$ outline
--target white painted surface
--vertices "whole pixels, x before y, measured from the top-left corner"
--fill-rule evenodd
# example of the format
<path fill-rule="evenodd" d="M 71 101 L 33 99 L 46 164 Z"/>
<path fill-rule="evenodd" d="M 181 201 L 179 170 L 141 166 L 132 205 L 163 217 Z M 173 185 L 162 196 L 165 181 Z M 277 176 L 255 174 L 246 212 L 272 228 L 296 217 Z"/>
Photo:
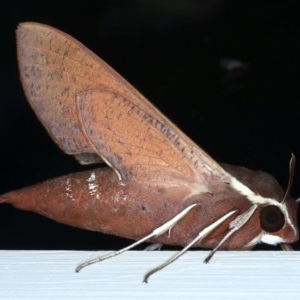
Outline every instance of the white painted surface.
<path fill-rule="evenodd" d="M 130 251 L 120 256 L 83 269 L 80 273 L 75 273 L 74 269 L 79 262 L 107 252 L 54 251 L 0 251 L 0 299 L 123 299 L 164 299 L 206 299 L 241 299 L 276 300 L 300 299 L 300 253 L 275 251 L 263 252 L 254 251 L 224 252 L 218 252 L 208 265 L 201 263 L 209 252 L 205 251 L 191 251 L 167 268 L 151 277 L 148 284 L 142 283 L 143 276 L 148 270 L 170 257 L 175 252 L 161 251 Z"/>

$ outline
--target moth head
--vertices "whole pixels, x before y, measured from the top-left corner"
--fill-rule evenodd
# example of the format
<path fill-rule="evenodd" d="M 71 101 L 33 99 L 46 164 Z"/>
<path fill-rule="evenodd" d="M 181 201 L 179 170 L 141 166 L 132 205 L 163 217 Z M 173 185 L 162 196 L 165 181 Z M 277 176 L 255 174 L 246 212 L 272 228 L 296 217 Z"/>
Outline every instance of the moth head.
<path fill-rule="evenodd" d="M 262 206 L 259 213 L 259 217 L 261 229 L 261 233 L 259 237 L 257 237 L 257 242 L 262 242 L 268 244 L 275 245 L 283 243 L 292 243 L 298 240 L 299 235 L 297 223 L 297 203 L 294 199 L 290 198 L 283 202 L 276 204 L 271 204 L 264 206 Z"/>
<path fill-rule="evenodd" d="M 298 240 L 299 236 L 298 228 L 297 223 L 297 212 L 298 200 L 294 200 L 290 195 L 292 187 L 293 180 L 295 167 L 295 157 L 293 154 L 290 160 L 289 173 L 289 180 L 286 192 L 281 201 L 266 198 L 265 201 L 270 203 L 262 204 L 259 213 L 259 217 L 261 229 L 261 234 L 257 238 L 256 242 L 262 242 L 268 244 L 275 245 L 284 243 L 285 244 L 289 244 L 294 242 Z"/>
<path fill-rule="evenodd" d="M 296 159 L 293 153 L 290 160 L 289 175 L 289 180 L 287 188 L 284 196 L 280 204 L 281 205 L 268 205 L 262 208 L 260 212 L 260 224 L 263 231 L 262 242 L 269 244 L 288 243 L 292 243 L 298 240 L 299 234 L 297 224 L 297 207 L 298 202 L 296 201 L 290 196 L 293 184 L 296 160 Z"/>
<path fill-rule="evenodd" d="M 247 205 L 246 211 L 241 211 L 242 217 L 247 214 L 254 208 L 253 215 L 241 230 L 237 237 L 237 244 L 244 249 L 248 249 L 260 243 L 264 243 L 272 245 L 283 244 L 289 244 L 298 240 L 299 235 L 297 221 L 297 202 L 290 196 L 295 165 L 295 158 L 293 154 L 290 163 L 290 173 L 288 186 L 286 192 L 284 192 L 274 177 L 267 173 L 262 171 L 254 171 L 241 167 L 231 166 L 225 165 L 225 169 L 232 175 L 233 175 L 231 185 L 238 193 Z"/>

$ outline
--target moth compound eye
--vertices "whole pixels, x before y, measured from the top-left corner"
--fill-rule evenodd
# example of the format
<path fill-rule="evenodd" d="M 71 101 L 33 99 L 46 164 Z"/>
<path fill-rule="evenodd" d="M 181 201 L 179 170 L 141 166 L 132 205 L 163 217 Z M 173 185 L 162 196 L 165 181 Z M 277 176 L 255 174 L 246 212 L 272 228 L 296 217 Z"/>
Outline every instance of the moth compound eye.
<path fill-rule="evenodd" d="M 270 205 L 263 208 L 260 213 L 260 221 L 262 229 L 270 233 L 275 232 L 279 230 L 284 226 L 285 220 L 284 214 L 282 212 L 278 207 L 273 205 Z"/>

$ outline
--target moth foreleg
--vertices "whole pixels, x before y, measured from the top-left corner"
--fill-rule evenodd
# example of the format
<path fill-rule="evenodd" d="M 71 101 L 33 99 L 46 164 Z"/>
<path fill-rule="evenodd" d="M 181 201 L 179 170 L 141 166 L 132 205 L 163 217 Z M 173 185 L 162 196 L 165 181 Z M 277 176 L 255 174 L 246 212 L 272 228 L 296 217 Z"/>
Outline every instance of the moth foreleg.
<path fill-rule="evenodd" d="M 171 230 L 174 225 L 175 225 L 183 218 L 195 207 L 199 205 L 200 204 L 195 203 L 187 207 L 170 220 L 154 230 L 148 235 L 135 242 L 128 246 L 124 248 L 106 255 L 94 258 L 95 259 L 88 260 L 78 265 L 75 271 L 78 272 L 83 268 L 89 265 L 114 257 L 123 253 L 137 246 L 142 243 L 148 241 L 146 240 L 154 239 Z"/>
<path fill-rule="evenodd" d="M 253 205 L 249 210 L 242 214 L 237 216 L 230 224 L 229 229 L 230 229 L 228 232 L 218 244 L 209 254 L 204 261 L 206 263 L 208 263 L 217 250 L 237 231 L 240 229 L 247 223 L 254 213 L 258 206 L 257 205 Z"/>
<path fill-rule="evenodd" d="M 204 238 L 214 230 L 221 224 L 226 220 L 233 214 L 237 212 L 237 210 L 234 210 L 229 212 L 222 217 L 218 219 L 218 220 L 206 227 L 198 234 L 196 238 L 195 238 L 186 246 L 179 252 L 160 265 L 154 268 L 145 274 L 143 281 L 143 282 L 147 283 L 150 276 L 160 270 L 164 268 L 176 260 L 186 252 L 198 242 Z"/>

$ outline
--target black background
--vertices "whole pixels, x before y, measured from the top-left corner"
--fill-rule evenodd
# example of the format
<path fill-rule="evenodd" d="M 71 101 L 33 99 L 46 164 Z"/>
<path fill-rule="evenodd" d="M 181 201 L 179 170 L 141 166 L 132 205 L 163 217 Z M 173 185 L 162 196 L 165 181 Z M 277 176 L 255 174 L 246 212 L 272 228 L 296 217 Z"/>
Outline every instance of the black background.
<path fill-rule="evenodd" d="M 253 169 L 263 169 L 274 175 L 285 188 L 288 178 L 288 163 L 291 151 L 300 157 L 299 126 L 300 67 L 299 52 L 300 48 L 299 13 L 296 1 L 277 1 L 167 0 L 140 1 L 136 0 L 78 1 L 28 1 L 2 1 L 0 5 L 1 11 L 1 59 L 0 158 L 0 193 L 82 169 L 73 158 L 62 153 L 50 139 L 35 117 L 26 101 L 20 84 L 17 66 L 14 31 L 19 22 L 34 21 L 49 24 L 72 35 L 104 59 L 147 97 L 193 139 L 217 160 L 246 166 Z M 72 228 L 59 224 L 32 213 L 19 211 L 8 205 L 1 205 L 0 210 L 0 249 L 113 249 L 129 244 L 126 240 Z M 220 67 L 220 62 L 228 58 L 245 62 L 246 69 L 237 73 L 229 73 Z M 300 174 L 298 166 L 293 192 L 296 198 L 300 196 Z"/>

